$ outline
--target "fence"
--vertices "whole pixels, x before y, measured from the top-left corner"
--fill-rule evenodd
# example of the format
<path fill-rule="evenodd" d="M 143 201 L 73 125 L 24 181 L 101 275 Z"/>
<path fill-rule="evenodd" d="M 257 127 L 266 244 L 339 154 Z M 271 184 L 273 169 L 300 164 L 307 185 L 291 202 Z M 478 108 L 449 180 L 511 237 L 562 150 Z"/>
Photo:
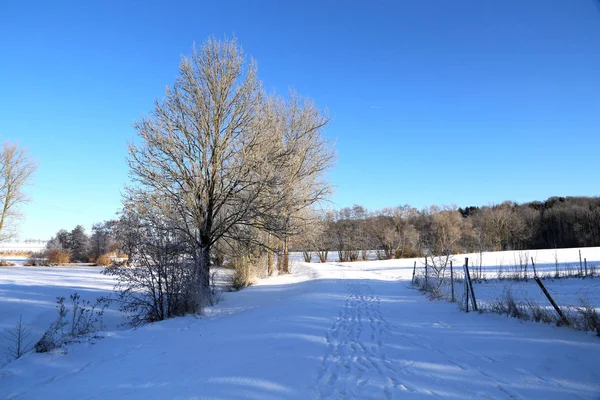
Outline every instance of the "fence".
<path fill-rule="evenodd" d="M 531 320 L 556 323 L 586 330 L 596 330 L 600 336 L 600 316 L 597 309 L 579 296 L 582 287 L 588 286 L 595 290 L 597 284 L 583 284 L 576 285 L 577 304 L 572 300 L 561 307 L 541 279 L 546 278 L 552 282 L 568 277 L 576 277 L 578 283 L 598 276 L 598 270 L 595 265 L 588 264 L 585 257 L 580 257 L 579 264 L 571 263 L 565 267 L 550 269 L 546 265 L 540 270 L 533 257 L 526 261 L 522 259 L 508 272 L 503 272 L 502 266 L 498 269 L 482 268 L 482 265 L 469 265 L 469 258 L 465 257 L 463 262 L 458 265 L 457 260 L 449 257 L 426 257 L 420 264 L 415 261 L 413 268 L 412 283 L 433 299 L 443 299 L 457 303 L 459 308 L 467 312 L 474 311 L 498 313 Z M 538 297 L 534 300 L 519 295 L 514 296 L 511 290 L 514 286 L 525 287 L 530 294 L 535 292 Z M 488 296 L 500 285 L 504 287 L 502 295 Z M 487 296 L 483 302 L 479 302 L 477 293 L 480 288 Z"/>

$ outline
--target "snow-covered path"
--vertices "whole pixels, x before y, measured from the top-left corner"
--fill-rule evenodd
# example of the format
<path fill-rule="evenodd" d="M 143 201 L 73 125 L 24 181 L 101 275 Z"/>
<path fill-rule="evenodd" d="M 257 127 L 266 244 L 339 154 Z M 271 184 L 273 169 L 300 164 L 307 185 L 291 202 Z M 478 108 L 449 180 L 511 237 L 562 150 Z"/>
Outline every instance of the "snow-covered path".
<path fill-rule="evenodd" d="M 300 265 L 303 275 L 270 279 L 238 293 L 227 294 L 224 301 L 203 318 L 186 317 L 151 325 L 135 330 L 113 332 L 92 344 L 69 345 L 67 354 L 29 355 L 0 370 L 0 398 L 38 399 L 43 398 L 81 399 L 133 398 L 180 399 L 330 399 L 469 398 L 593 399 L 600 397 L 600 339 L 590 334 L 542 324 L 522 322 L 501 316 L 460 313 L 453 304 L 430 301 L 409 286 L 407 280 L 396 280 L 399 274 L 366 262 L 350 265 Z"/>

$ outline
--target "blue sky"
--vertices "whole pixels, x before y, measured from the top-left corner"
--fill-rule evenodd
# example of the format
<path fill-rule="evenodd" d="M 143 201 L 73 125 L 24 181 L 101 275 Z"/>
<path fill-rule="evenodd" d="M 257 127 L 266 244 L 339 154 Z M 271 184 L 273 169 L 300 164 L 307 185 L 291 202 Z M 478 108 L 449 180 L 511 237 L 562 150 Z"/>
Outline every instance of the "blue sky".
<path fill-rule="evenodd" d="M 4 0 L 0 4 L 0 140 L 17 141 L 29 150 L 40 166 L 28 191 L 33 201 L 23 208 L 22 238 L 48 238 L 60 228 L 72 229 L 78 222 L 89 228 L 92 223 L 112 218 L 120 205 L 120 193 L 127 180 L 126 143 L 136 138 L 132 123 L 151 110 L 153 103 L 174 80 L 180 57 L 209 36 L 236 35 L 247 53 L 256 59 L 266 90 L 286 93 L 291 86 L 329 110 L 332 119 L 326 134 L 337 143 L 339 162 L 329 176 L 335 187 L 332 206 L 349 206 L 357 202 L 371 209 L 407 203 L 417 207 L 433 204 L 481 205 L 505 200 L 530 201 L 556 195 L 600 195 L 600 2 L 591 0 L 517 1 L 295 1 L 229 1 L 224 7 L 217 2 L 86 1 L 62 2 Z"/>

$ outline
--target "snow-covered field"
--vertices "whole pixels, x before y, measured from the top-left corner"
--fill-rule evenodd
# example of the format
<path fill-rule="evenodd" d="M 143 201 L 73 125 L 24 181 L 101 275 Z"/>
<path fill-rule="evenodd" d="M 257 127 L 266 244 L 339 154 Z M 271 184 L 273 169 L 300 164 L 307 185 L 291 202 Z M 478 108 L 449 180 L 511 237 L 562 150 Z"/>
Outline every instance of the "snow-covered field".
<path fill-rule="evenodd" d="M 33 330 L 30 337 L 32 341 L 37 341 L 52 322 L 57 318 L 56 302 L 59 295 L 67 298 L 76 291 L 84 299 L 94 304 L 97 298 L 111 295 L 114 284 L 113 277 L 102 275 L 103 267 L 0 267 L 0 333 L 13 327 L 21 315 L 24 323 Z M 126 320 L 116 309 L 106 309 L 104 316 L 104 324 L 107 329 L 113 330 Z M 5 335 L 0 335 L 0 348 L 3 349 L 9 344 Z M 1 352 L 0 366 L 5 365 L 4 351 Z"/>
<path fill-rule="evenodd" d="M 27 252 L 38 252 L 44 250 L 46 246 L 47 242 L 45 241 L 41 241 L 37 242 L 16 242 L 0 243 L 0 253 L 5 252 L 9 253 L 14 252 L 12 253 Z"/>
<path fill-rule="evenodd" d="M 201 317 L 188 316 L 150 325 L 134 330 L 110 330 L 102 334 L 104 338 L 93 342 L 69 345 L 66 354 L 30 354 L 0 369 L 0 398 L 37 399 L 41 398 L 86 399 L 102 398 L 211 399 L 300 399 L 489 398 L 600 399 L 600 339 L 590 333 L 544 324 L 525 322 L 497 315 L 459 312 L 456 305 L 441 301 L 431 301 L 409 285 L 415 260 L 390 260 L 372 262 L 313 264 L 295 263 L 292 275 L 270 278 L 240 292 L 224 294 L 223 301 Z M 45 293 L 45 306 L 52 308 L 54 293 L 72 286 L 102 292 L 111 286 L 104 275 L 90 273 L 90 268 L 60 270 L 61 277 L 37 276 L 33 268 L 14 268 L 22 273 L 10 272 L 10 284 L 5 278 L 6 267 L 0 270 L 0 289 L 4 300 L 0 302 L 3 321 L 7 304 L 32 297 L 32 293 Z M 590 254 L 587 260 L 600 260 L 598 249 L 582 249 Z M 484 262 L 499 257 L 500 253 L 484 254 Z M 600 280 L 569 279 L 562 282 L 595 282 Z"/>
<path fill-rule="evenodd" d="M 458 279 L 464 278 L 463 265 L 468 257 L 472 277 L 478 277 L 481 259 L 481 279 L 475 279 L 473 283 L 478 303 L 491 303 L 503 296 L 508 290 L 515 299 L 523 302 L 532 301 L 541 305 L 551 307 L 543 293 L 533 279 L 533 270 L 531 261 L 533 257 L 537 272 L 541 276 L 546 287 L 559 306 L 567 308 L 579 307 L 583 302 L 594 306 L 600 313 L 600 260 L 600 247 L 593 248 L 491 252 L 456 255 L 451 258 L 454 264 L 454 276 Z M 424 257 L 417 259 L 408 259 L 373 261 L 367 262 L 365 268 L 374 270 L 390 279 L 411 279 L 413 269 L 416 261 L 416 276 L 423 275 L 425 263 Z M 579 268 L 579 250 L 589 269 L 596 269 L 596 276 L 584 278 L 565 278 L 566 275 L 575 273 Z M 523 271 L 526 259 L 528 281 L 509 279 L 505 278 Z M 464 295 L 464 287 L 458 282 L 455 286 L 456 297 L 459 298 Z M 449 294 L 449 267 L 445 274 L 446 281 L 443 290 Z M 557 269 L 560 279 L 554 279 Z M 353 265 L 353 263 L 340 263 L 340 265 Z"/>

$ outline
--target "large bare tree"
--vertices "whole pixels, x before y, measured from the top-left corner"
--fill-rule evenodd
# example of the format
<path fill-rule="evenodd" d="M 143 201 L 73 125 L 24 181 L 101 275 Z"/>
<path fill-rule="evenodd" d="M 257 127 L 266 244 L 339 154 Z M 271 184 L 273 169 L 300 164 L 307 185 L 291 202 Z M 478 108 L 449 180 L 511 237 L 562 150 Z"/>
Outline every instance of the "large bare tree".
<path fill-rule="evenodd" d="M 29 201 L 28 197 L 23 190 L 36 168 L 36 164 L 32 160 L 25 149 L 19 148 L 16 144 L 5 142 L 0 157 L 0 208 L 0 241 L 4 241 L 10 239 L 15 233 L 13 225 L 20 215 L 19 210 L 19 206 Z"/>
<path fill-rule="evenodd" d="M 128 162 L 134 185 L 128 189 L 128 201 L 143 201 L 144 197 L 162 198 L 176 222 L 172 226 L 187 238 L 194 265 L 193 275 L 198 289 L 198 308 L 207 305 L 210 281 L 210 250 L 218 240 L 235 240 L 237 234 L 247 238 L 248 227 L 285 238 L 292 229 L 291 219 L 296 212 L 317 202 L 328 193 L 328 185 L 320 178 L 333 161 L 333 153 L 323 138 L 322 129 L 328 120 L 311 103 L 292 96 L 289 102 L 265 95 L 258 79 L 256 65 L 247 59 L 235 39 L 222 41 L 210 39 L 189 56 L 182 59 L 174 85 L 166 90 L 166 99 L 156 102 L 154 112 L 134 125 L 140 137 L 139 143 L 130 145 Z"/>

